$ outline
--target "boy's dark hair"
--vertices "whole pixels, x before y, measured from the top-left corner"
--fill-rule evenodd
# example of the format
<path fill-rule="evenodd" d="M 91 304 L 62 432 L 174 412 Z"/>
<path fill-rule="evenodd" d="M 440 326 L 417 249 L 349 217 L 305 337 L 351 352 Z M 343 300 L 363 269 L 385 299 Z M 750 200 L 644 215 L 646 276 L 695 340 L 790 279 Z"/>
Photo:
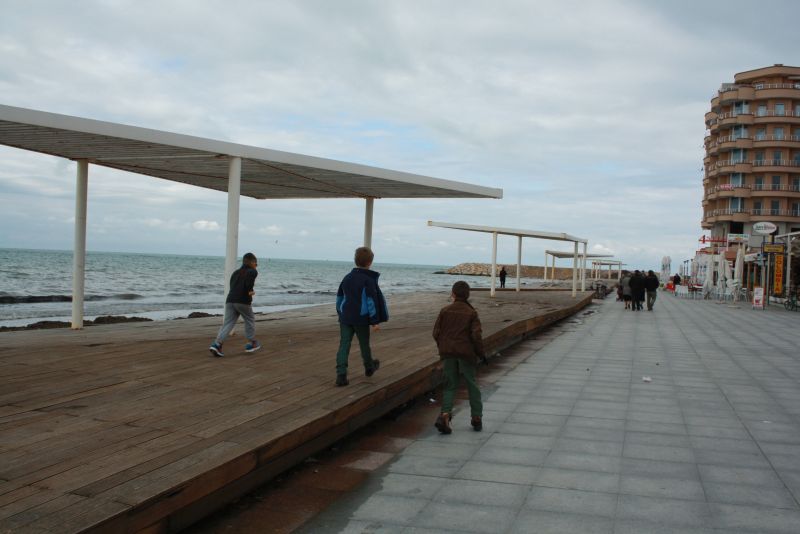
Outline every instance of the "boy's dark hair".
<path fill-rule="evenodd" d="M 468 283 L 464 281 L 456 281 L 452 287 L 452 292 L 455 297 L 460 299 L 467 300 L 470 294 L 470 287 Z"/>
<path fill-rule="evenodd" d="M 355 250 L 354 260 L 357 267 L 365 268 L 372 264 L 374 258 L 374 254 L 372 250 L 368 247 L 360 247 Z"/>
<path fill-rule="evenodd" d="M 249 263 L 257 261 L 256 257 L 253 253 L 249 252 L 243 255 L 243 263 Z"/>

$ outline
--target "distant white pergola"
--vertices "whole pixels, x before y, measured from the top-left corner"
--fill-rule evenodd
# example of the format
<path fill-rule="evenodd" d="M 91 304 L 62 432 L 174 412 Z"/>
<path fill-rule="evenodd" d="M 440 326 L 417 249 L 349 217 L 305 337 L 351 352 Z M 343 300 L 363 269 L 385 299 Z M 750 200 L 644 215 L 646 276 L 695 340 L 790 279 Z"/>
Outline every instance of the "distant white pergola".
<path fill-rule="evenodd" d="M 365 199 L 364 245 L 371 246 L 374 200 L 382 198 L 502 198 L 503 190 L 363 165 L 132 126 L 9 106 L 0 105 L 0 144 L 77 161 L 72 302 L 72 327 L 79 330 L 83 325 L 88 176 L 89 164 L 111 168 L 220 191 L 227 192 L 227 226 L 224 282 L 227 293 L 228 281 L 238 262 L 239 203 L 242 195 L 258 199 L 285 199 L 360 198 Z"/>
<path fill-rule="evenodd" d="M 543 278 L 546 282 L 548 278 L 547 274 L 548 270 L 548 258 L 551 258 L 551 268 L 550 272 L 552 280 L 555 280 L 555 264 L 556 258 L 560 259 L 573 257 L 573 253 L 569 251 L 563 251 L 545 250 L 545 258 Z M 580 277 L 583 291 L 585 289 L 586 271 L 587 269 L 586 260 L 592 258 L 609 258 L 614 256 L 612 255 L 596 254 L 584 254 L 580 272 Z"/>
<path fill-rule="evenodd" d="M 604 267 L 608 267 L 607 271 L 608 273 L 607 279 L 611 281 L 612 266 L 616 266 L 618 275 L 617 279 L 621 281 L 621 276 L 622 266 L 625 265 L 621 260 L 596 260 L 592 262 L 592 277 L 596 279 L 600 279 Z"/>
<path fill-rule="evenodd" d="M 572 296 L 577 296 L 579 258 L 585 270 L 586 255 L 588 240 L 563 233 L 484 226 L 429 221 L 427 226 L 486 233 L 492 234 L 492 254 L 490 295 L 494 297 L 496 293 L 497 253 L 497 235 L 509 235 L 518 237 L 516 280 L 517 284 L 516 291 L 521 291 L 520 270 L 521 272 L 522 241 L 523 237 L 548 240 L 574 242 L 573 261 L 573 273 Z M 579 256 L 578 243 L 583 243 L 583 252 Z M 585 290 L 585 280 L 582 280 L 581 291 Z"/>

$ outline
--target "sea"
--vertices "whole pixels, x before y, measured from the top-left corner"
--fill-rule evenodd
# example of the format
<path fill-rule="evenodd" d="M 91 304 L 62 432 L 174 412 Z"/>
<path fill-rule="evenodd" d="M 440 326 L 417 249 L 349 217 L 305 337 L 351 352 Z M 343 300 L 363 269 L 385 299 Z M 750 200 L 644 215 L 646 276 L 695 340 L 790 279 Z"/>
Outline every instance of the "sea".
<path fill-rule="evenodd" d="M 87 319 L 108 315 L 136 316 L 157 320 L 165 320 L 184 317 L 193 312 L 222 314 L 224 306 L 223 283 L 224 257 L 105 252 L 88 252 L 86 259 L 85 304 L 84 311 Z M 72 251 L 0 249 L 0 326 L 23 326 L 43 320 L 69 321 L 71 313 Z M 253 306 L 256 312 L 268 313 L 306 306 L 333 303 L 340 279 L 354 267 L 351 262 L 318 260 L 260 259 Z M 372 268 L 381 273 L 380 286 L 386 295 L 420 291 L 447 290 L 462 276 L 437 274 L 448 267 L 436 265 L 376 264 Z M 489 277 L 466 277 L 474 287 L 489 287 Z"/>

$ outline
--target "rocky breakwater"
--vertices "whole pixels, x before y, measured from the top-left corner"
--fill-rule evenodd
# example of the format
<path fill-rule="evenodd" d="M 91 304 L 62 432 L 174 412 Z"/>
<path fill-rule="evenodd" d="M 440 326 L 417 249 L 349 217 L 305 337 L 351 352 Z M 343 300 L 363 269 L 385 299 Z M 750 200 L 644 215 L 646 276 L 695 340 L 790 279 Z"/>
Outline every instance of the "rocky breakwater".
<path fill-rule="evenodd" d="M 487 263 L 462 263 L 443 271 L 446 274 L 452 274 L 468 276 L 491 276 L 491 264 Z M 520 276 L 524 278 L 543 279 L 544 276 L 543 267 L 538 266 L 522 265 Z M 572 278 L 572 269 L 556 267 L 555 272 L 555 278 L 558 280 L 566 280 Z M 516 265 L 497 264 L 497 273 L 503 265 L 506 269 L 509 278 L 516 278 Z M 548 267 L 548 278 L 552 277 Z"/>

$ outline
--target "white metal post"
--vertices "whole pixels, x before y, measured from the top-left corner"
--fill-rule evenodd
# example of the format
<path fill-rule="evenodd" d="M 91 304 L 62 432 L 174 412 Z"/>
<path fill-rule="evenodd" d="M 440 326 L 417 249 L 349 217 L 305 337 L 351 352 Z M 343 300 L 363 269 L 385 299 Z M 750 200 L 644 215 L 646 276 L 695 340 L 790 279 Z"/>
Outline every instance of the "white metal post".
<path fill-rule="evenodd" d="M 554 281 L 556 280 L 555 271 L 555 266 L 556 256 L 552 254 L 551 259 L 551 260 L 550 280 Z"/>
<path fill-rule="evenodd" d="M 518 293 L 521 289 L 521 276 L 520 272 L 521 270 L 522 248 L 522 236 L 518 236 L 517 272 L 517 286 L 516 290 Z"/>
<path fill-rule="evenodd" d="M 364 229 L 364 247 L 372 247 L 373 220 L 374 202 L 374 198 L 368 197 L 366 200 L 365 212 Z"/>
<path fill-rule="evenodd" d="M 231 157 L 229 161 L 228 190 L 227 222 L 226 243 L 226 251 L 224 280 L 225 296 L 229 290 L 230 277 L 237 266 L 238 256 L 239 207 L 240 203 L 241 179 L 241 157 Z"/>
<path fill-rule="evenodd" d="M 621 261 L 617 263 L 618 271 L 618 281 L 622 280 L 621 279 L 621 273 L 622 269 L 621 268 L 622 263 Z"/>
<path fill-rule="evenodd" d="M 88 188 L 88 161 L 80 158 L 77 162 L 74 235 L 73 266 L 72 308 L 71 329 L 83 329 L 83 322 L 85 277 L 86 239 Z"/>
<path fill-rule="evenodd" d="M 496 291 L 496 274 L 497 240 L 497 232 L 492 232 L 492 256 L 491 275 L 491 279 L 490 296 L 494 298 Z"/>
<path fill-rule="evenodd" d="M 543 280 L 546 281 L 547 281 L 547 273 L 548 265 L 547 267 L 548 260 L 548 256 L 547 252 L 545 252 L 544 271 L 543 276 Z"/>
<path fill-rule="evenodd" d="M 612 278 L 612 269 L 613 265 L 610 261 L 608 264 L 608 280 L 610 281 Z"/>
<path fill-rule="evenodd" d="M 586 274 L 587 248 L 587 242 L 583 242 L 583 254 L 581 262 L 581 291 L 585 291 Z"/>
<path fill-rule="evenodd" d="M 578 243 L 576 240 L 574 243 L 573 266 L 572 297 L 576 297 L 577 293 L 577 287 L 578 265 Z"/>

